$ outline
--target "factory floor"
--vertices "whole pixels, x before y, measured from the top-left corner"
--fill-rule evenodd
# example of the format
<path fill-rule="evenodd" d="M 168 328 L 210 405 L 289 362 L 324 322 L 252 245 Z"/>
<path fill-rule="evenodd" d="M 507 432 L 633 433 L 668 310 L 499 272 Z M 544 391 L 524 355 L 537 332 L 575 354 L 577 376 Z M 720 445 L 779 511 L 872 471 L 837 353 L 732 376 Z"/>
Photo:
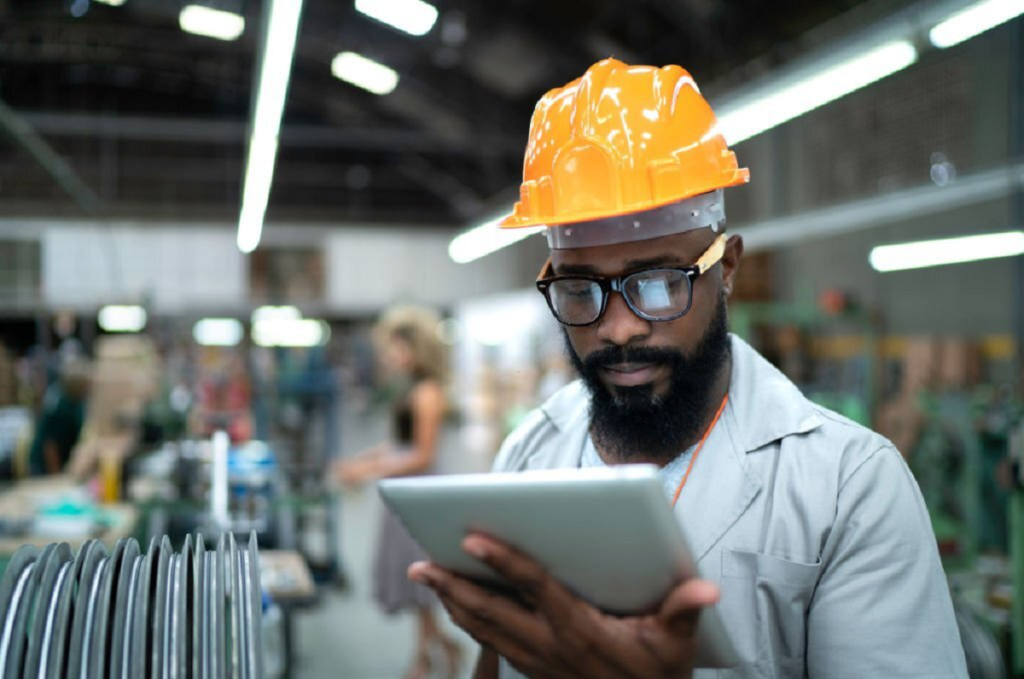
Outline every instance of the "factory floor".
<path fill-rule="evenodd" d="M 347 578 L 347 588 L 343 591 L 323 586 L 320 605 L 297 612 L 295 620 L 295 653 L 291 676 L 298 679 L 403 679 L 412 659 L 416 640 L 416 622 L 412 613 L 388 617 L 377 608 L 372 598 L 372 564 L 382 503 L 372 487 L 343 493 L 338 524 L 343 567 Z M 387 439 L 388 423 L 382 413 L 368 416 L 352 408 L 343 407 L 341 423 L 342 455 L 348 455 Z M 441 473 L 486 471 L 490 461 L 460 458 L 455 432 L 446 432 L 438 464 Z M 476 645 L 470 638 L 452 625 L 442 608 L 437 611 L 447 632 L 459 641 L 463 649 L 463 667 L 458 677 L 468 679 L 475 661 Z M 443 679 L 449 675 L 440 666 L 430 678 Z"/>

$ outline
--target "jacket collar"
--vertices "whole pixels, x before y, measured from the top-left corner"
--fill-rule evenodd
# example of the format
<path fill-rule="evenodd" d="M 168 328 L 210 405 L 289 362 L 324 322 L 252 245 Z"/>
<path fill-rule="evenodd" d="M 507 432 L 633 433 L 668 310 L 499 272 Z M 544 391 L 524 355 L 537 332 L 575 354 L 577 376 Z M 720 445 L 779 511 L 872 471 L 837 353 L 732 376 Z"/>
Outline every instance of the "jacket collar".
<path fill-rule="evenodd" d="M 806 433 L 821 426 L 823 422 L 818 412 L 794 384 L 744 341 L 732 334 L 732 375 L 730 387 L 730 405 L 738 430 L 736 434 L 738 443 L 744 452 L 751 452 L 790 435 Z"/>

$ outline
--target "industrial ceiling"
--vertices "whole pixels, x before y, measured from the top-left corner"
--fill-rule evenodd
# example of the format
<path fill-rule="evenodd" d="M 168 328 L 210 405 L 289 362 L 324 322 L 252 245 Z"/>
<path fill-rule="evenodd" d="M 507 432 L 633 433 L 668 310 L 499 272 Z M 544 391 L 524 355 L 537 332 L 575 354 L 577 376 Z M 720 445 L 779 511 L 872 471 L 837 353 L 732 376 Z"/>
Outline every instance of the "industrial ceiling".
<path fill-rule="evenodd" d="M 884 5 L 848 0 L 782 0 L 770 4 L 739 0 L 432 0 L 441 16 L 425 37 L 413 37 L 356 12 L 352 0 L 306 0 L 280 139 L 280 151 L 266 219 L 274 223 L 416 223 L 462 227 L 509 200 L 521 171 L 521 155 L 534 102 L 547 89 L 577 77 L 594 61 L 611 55 L 630 62 L 683 64 L 704 84 L 740 83 L 800 51 L 809 34 Z M 184 3 L 176 0 L 127 0 L 119 7 L 88 0 L 0 0 L 0 99 L 18 119 L 0 135 L 0 215 L 79 216 L 84 208 L 27 149 L 23 135 L 37 136 L 98 201 L 94 214 L 107 218 L 235 221 L 238 215 L 255 61 L 260 39 L 262 3 L 254 0 L 224 0 L 200 3 L 244 15 L 247 28 L 237 41 L 221 41 L 182 32 L 177 21 Z M 379 97 L 332 77 L 331 59 L 342 50 L 358 52 L 396 69 L 401 81 L 392 93 Z"/>

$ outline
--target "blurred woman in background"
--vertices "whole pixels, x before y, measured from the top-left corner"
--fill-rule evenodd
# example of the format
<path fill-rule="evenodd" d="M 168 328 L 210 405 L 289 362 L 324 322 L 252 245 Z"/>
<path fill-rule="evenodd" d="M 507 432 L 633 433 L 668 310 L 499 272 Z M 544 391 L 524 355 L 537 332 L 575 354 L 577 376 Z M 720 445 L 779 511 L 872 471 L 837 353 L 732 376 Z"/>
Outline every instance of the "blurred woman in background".
<path fill-rule="evenodd" d="M 359 455 L 342 461 L 335 467 L 335 474 L 344 485 L 354 486 L 389 477 L 429 474 L 433 472 L 446 404 L 444 385 L 446 378 L 446 348 L 438 336 L 439 317 L 428 310 L 403 306 L 386 313 L 375 328 L 374 343 L 392 394 L 393 440 L 382 443 Z M 409 581 L 406 572 L 412 563 L 427 557 L 394 515 L 384 508 L 376 557 L 374 593 L 377 602 L 387 614 L 414 609 L 418 616 L 418 646 L 407 679 L 423 679 L 432 674 L 435 650 L 443 654 L 449 677 L 457 676 L 461 650 L 454 640 L 443 634 L 433 610 L 437 602 L 431 590 Z"/>

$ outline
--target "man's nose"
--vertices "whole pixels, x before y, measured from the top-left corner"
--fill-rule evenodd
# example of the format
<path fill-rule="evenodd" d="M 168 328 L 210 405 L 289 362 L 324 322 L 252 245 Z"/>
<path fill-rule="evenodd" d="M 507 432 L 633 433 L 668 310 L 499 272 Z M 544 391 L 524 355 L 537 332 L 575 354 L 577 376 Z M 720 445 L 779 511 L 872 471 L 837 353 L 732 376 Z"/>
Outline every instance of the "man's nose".
<path fill-rule="evenodd" d="M 598 323 L 598 336 L 603 342 L 621 346 L 626 346 L 643 340 L 650 336 L 652 328 L 651 322 L 641 318 L 632 311 L 622 294 L 613 291 L 609 296 L 605 311 Z"/>

